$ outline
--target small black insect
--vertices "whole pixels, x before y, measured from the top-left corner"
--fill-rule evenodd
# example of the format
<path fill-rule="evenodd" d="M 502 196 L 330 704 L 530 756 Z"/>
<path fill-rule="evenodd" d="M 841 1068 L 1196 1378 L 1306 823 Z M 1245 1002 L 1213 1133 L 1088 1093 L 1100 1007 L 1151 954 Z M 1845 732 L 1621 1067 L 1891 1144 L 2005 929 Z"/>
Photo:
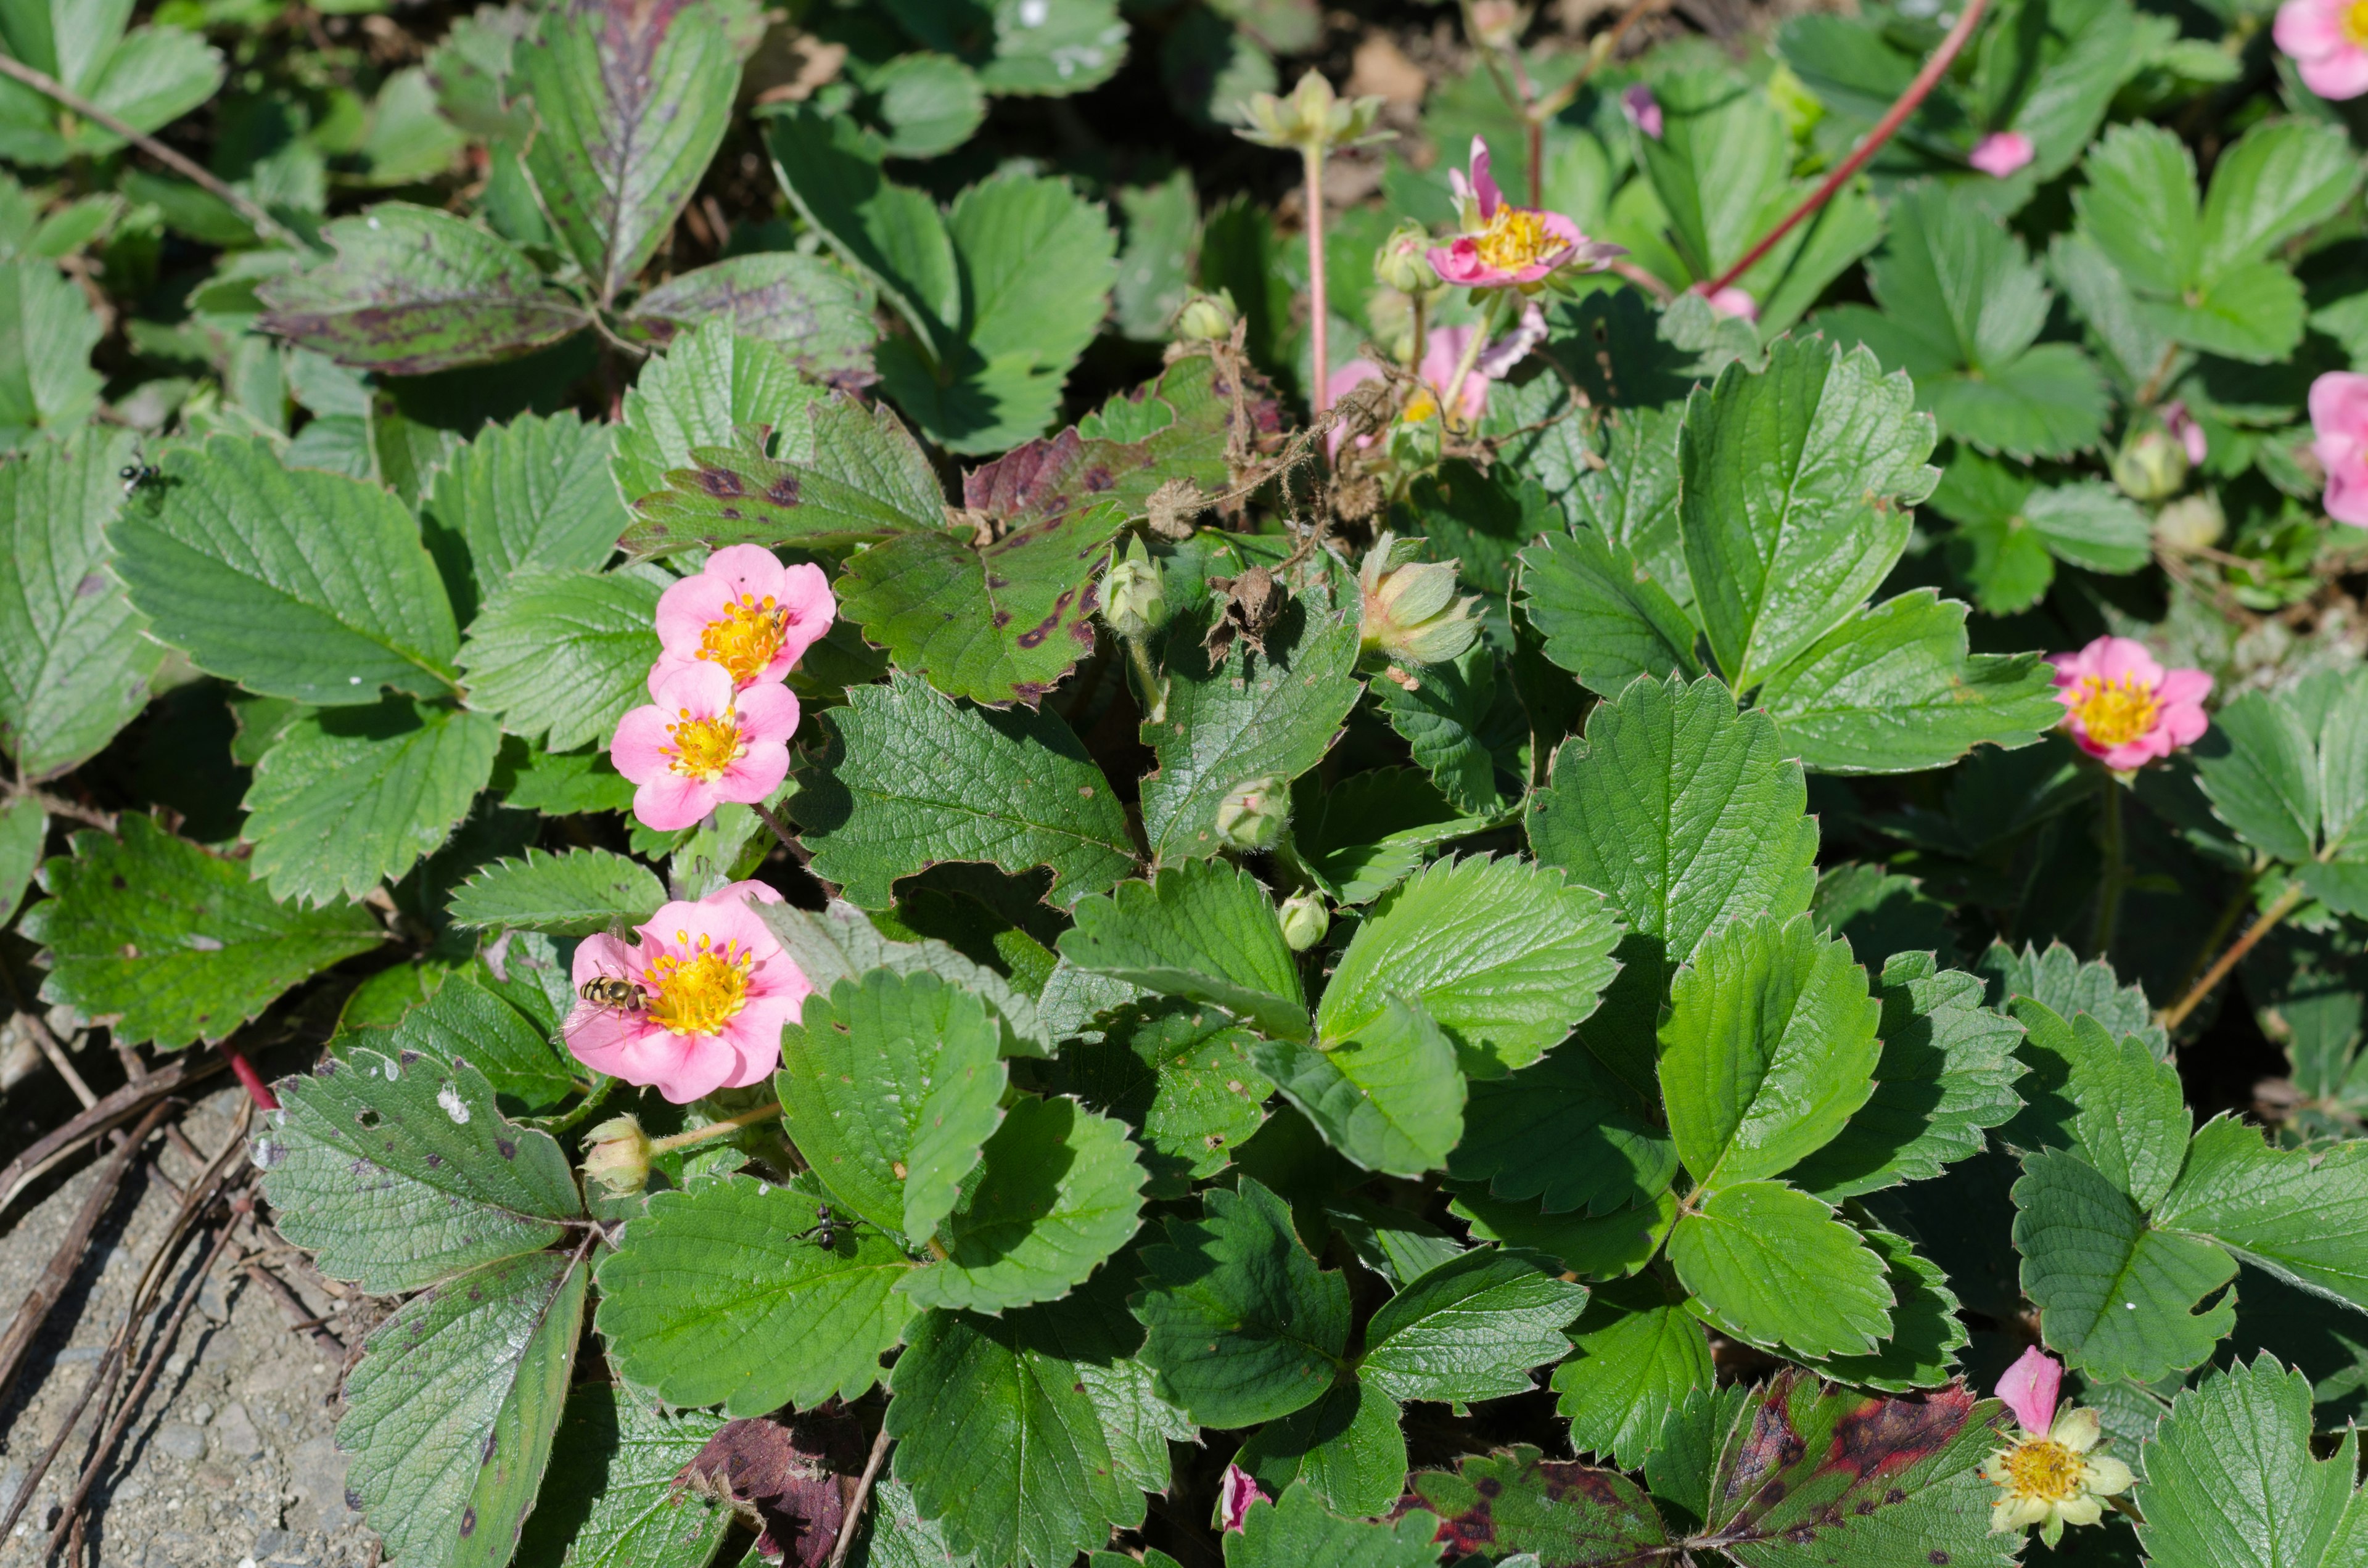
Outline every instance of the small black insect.
<path fill-rule="evenodd" d="M 118 473 L 122 483 L 124 494 L 131 495 L 147 484 L 154 483 L 161 477 L 160 471 L 153 465 L 142 462 L 124 466 Z"/>
<path fill-rule="evenodd" d="M 792 1236 L 791 1240 L 811 1240 L 815 1246 L 826 1250 L 833 1249 L 843 1222 L 835 1218 L 829 1206 L 825 1204 L 817 1206 L 817 1224 Z"/>

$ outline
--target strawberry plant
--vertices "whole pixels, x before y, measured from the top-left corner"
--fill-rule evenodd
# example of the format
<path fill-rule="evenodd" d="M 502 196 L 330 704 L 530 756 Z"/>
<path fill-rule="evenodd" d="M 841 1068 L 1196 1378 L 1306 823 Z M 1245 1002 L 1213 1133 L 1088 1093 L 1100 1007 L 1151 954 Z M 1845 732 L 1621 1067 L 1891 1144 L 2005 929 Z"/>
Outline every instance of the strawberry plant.
<path fill-rule="evenodd" d="M 1713 47 L 1649 1 L 1556 22 L 1497 0 L 1336 16 L 1288 0 L 524 4 L 458 13 L 170 0 L 0 14 L 0 914 L 17 1006 L 125 1054 L 220 1051 L 249 1084 L 258 1201 L 281 1237 L 385 1308 L 342 1384 L 350 1497 L 394 1564 L 1163 1565 L 2338 1563 L 2368 1551 L 2353 1423 L 2368 1380 L 2368 347 L 2360 6 L 2000 0 L 1759 17 Z"/>

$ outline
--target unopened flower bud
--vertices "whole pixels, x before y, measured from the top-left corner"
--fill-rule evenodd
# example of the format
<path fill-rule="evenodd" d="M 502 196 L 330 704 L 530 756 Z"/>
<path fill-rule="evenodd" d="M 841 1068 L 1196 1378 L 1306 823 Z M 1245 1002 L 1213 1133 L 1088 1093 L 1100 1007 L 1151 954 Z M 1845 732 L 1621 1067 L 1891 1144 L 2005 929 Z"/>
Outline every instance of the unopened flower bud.
<path fill-rule="evenodd" d="M 1438 275 L 1426 257 L 1433 242 L 1427 230 L 1417 223 L 1402 222 L 1376 251 L 1373 265 L 1374 279 L 1384 287 L 1410 296 L 1438 286 Z"/>
<path fill-rule="evenodd" d="M 1508 51 L 1516 45 L 1529 20 L 1528 10 L 1510 0 L 1474 0 L 1469 14 L 1474 40 L 1485 47 Z"/>
<path fill-rule="evenodd" d="M 2226 530 L 2225 514 L 2215 497 L 2208 492 L 2201 492 L 2169 502 L 2158 514 L 2154 524 L 2154 537 L 2164 548 L 2181 552 L 2192 552 L 2210 548 L 2219 542 Z"/>
<path fill-rule="evenodd" d="M 1267 848 L 1276 842 L 1290 815 L 1286 780 L 1271 775 L 1244 782 L 1228 792 L 1218 805 L 1214 824 L 1219 835 L 1231 847 L 1246 850 Z"/>
<path fill-rule="evenodd" d="M 1309 890 L 1291 894 L 1278 908 L 1278 917 L 1286 945 L 1293 951 L 1305 951 L 1323 940 L 1329 928 L 1329 915 L 1322 896 Z"/>
<path fill-rule="evenodd" d="M 1222 289 L 1212 293 L 1195 293 L 1190 296 L 1180 309 L 1176 324 L 1176 336 L 1182 341 L 1222 341 L 1229 337 L 1239 316 L 1229 291 Z"/>
<path fill-rule="evenodd" d="M 2159 426 L 2144 430 L 2126 442 L 2111 463 L 2113 481 L 2131 498 L 2146 503 L 2160 502 L 2176 494 L 2184 485 L 2190 464 L 2182 441 Z"/>
<path fill-rule="evenodd" d="M 1313 71 L 1304 74 L 1290 95 L 1280 97 L 1267 93 L 1253 94 L 1243 105 L 1249 126 L 1237 133 L 1255 143 L 1315 153 L 1385 140 L 1395 133 L 1374 131 L 1374 123 L 1385 100 L 1377 96 L 1341 100 L 1325 77 Z"/>
<path fill-rule="evenodd" d="M 1397 540 L 1384 531 L 1360 565 L 1363 653 L 1383 654 L 1393 662 L 1434 665 L 1450 663 L 1470 649 L 1479 636 L 1480 625 L 1471 613 L 1477 598 L 1456 599 L 1456 570 L 1452 562 L 1425 562 L 1413 560 L 1420 541 Z"/>
<path fill-rule="evenodd" d="M 1158 569 L 1144 556 L 1140 543 L 1130 537 L 1123 554 L 1111 566 L 1104 581 L 1104 619 L 1111 630 L 1121 637 L 1133 640 L 1147 635 L 1166 623 L 1167 611 Z"/>
<path fill-rule="evenodd" d="M 588 1130 L 584 1165 L 585 1175 L 614 1195 L 622 1196 L 642 1191 L 648 1178 L 652 1142 L 633 1115 L 626 1114 L 606 1120 Z"/>

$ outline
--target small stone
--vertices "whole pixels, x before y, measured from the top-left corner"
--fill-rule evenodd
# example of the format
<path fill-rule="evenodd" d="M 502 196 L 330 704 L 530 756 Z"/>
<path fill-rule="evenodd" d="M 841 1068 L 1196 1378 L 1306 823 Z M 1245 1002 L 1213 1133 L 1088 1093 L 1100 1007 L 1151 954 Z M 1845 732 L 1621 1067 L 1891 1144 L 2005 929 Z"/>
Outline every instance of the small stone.
<path fill-rule="evenodd" d="M 286 1522 L 290 1530 L 333 1534 L 357 1520 L 359 1516 L 346 1505 L 346 1477 L 350 1457 L 339 1451 L 329 1436 L 316 1436 L 297 1446 L 289 1455 L 290 1473 L 290 1487 L 299 1500 L 286 1510 Z"/>
<path fill-rule="evenodd" d="M 262 1440 L 244 1405 L 234 1403 L 224 1407 L 211 1425 L 215 1458 L 225 1460 L 246 1460 L 260 1457 L 264 1450 Z"/>
<path fill-rule="evenodd" d="M 207 1443 L 206 1432 L 200 1427 L 188 1422 L 173 1421 L 162 1424 L 156 1430 L 154 1441 L 157 1449 L 184 1463 L 195 1462 L 204 1454 Z"/>

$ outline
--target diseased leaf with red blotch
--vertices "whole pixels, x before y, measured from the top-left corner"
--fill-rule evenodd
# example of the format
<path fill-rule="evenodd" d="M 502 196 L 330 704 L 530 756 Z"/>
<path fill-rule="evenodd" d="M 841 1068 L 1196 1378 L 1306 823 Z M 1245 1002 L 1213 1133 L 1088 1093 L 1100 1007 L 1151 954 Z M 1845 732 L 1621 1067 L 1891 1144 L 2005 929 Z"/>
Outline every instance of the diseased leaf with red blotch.
<path fill-rule="evenodd" d="M 784 252 L 756 252 L 734 256 L 674 277 L 645 292 L 627 313 L 622 330 L 629 336 L 666 346 L 679 333 L 720 318 L 737 335 L 775 343 L 809 377 L 842 390 L 856 391 L 875 381 L 871 348 L 878 336 L 869 283 L 822 259 Z"/>
<path fill-rule="evenodd" d="M 800 1568 L 822 1568 L 829 1558 L 844 1519 L 846 1501 L 865 1461 L 865 1435 L 851 1415 L 794 1415 L 787 1425 L 767 1418 L 734 1420 L 717 1431 L 677 1475 L 677 1484 L 736 1508 L 760 1533 L 755 1550 L 765 1558 Z"/>
<path fill-rule="evenodd" d="M 1440 1516 L 1436 1539 L 1450 1547 L 1451 1559 L 1534 1554 L 1543 1568 L 1619 1568 L 1669 1561 L 1679 1550 L 1643 1489 L 1620 1472 L 1569 1461 L 1545 1460 L 1535 1447 L 1519 1446 L 1495 1456 L 1467 1456 L 1454 1471 L 1419 1471 L 1413 1475 L 1398 1513 L 1418 1506 Z"/>
<path fill-rule="evenodd" d="M 1702 1533 L 1684 1543 L 1691 1550 L 1718 1549 L 1752 1568 L 1831 1565 L 1835 1568 L 1896 1568 L 1907 1564 L 2011 1565 L 2020 1536 L 1989 1534 L 1989 1510 L 1998 1494 L 1976 1469 L 1998 1446 L 2001 1404 L 1976 1399 L 1961 1384 L 1918 1398 L 1868 1397 L 1835 1389 L 1797 1369 L 1787 1369 L 1758 1391 L 1722 1445 L 1709 1493 L 1710 1517 Z"/>

